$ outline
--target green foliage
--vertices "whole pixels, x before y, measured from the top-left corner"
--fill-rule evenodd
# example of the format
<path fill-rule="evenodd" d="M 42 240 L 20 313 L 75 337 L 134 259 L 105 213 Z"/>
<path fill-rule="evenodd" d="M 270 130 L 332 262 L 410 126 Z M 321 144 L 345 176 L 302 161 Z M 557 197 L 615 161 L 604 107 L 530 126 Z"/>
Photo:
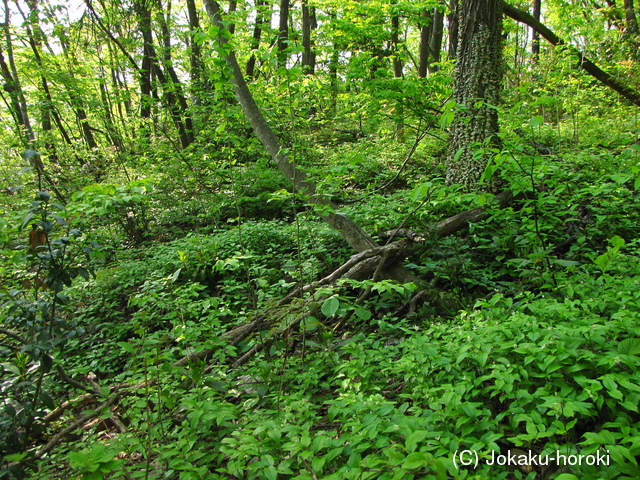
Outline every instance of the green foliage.
<path fill-rule="evenodd" d="M 500 112 L 503 149 L 473 147 L 489 159 L 482 186 L 513 191 L 512 202 L 500 209 L 491 194 L 466 192 L 443 182 L 447 130 L 453 119 L 452 60 L 445 58 L 425 79 L 416 76 L 421 33 L 432 28 L 434 8 L 446 8 L 441 2 L 339 2 L 319 0 L 292 4 L 284 67 L 271 43 L 277 34 L 265 17 L 260 45 L 254 43 L 254 22 L 274 6 L 247 2 L 223 19 L 236 30 L 186 26 L 184 7 L 137 1 L 134 10 L 123 4 L 93 1 L 94 12 L 76 21 L 63 18 L 64 4 L 31 11 L 2 31 L 13 80 L 3 74 L 8 106 L 0 138 L 3 148 L 0 230 L 1 330 L 0 335 L 0 477 L 63 478 L 292 479 L 630 479 L 639 477 L 640 243 L 640 158 L 638 113 L 578 68 L 575 54 L 558 46 L 530 57 L 527 26 L 505 22 L 506 86 Z M 236 101 L 224 55 L 233 47 L 242 66 L 254 54 L 257 68 L 248 86 L 286 153 L 326 197 L 383 245 L 382 232 L 402 226 L 425 238 L 392 264 L 408 266 L 420 280 L 403 284 L 384 278 L 318 283 L 355 254 L 337 233 L 318 221 L 317 214 L 335 213 L 333 207 L 311 208 L 271 162 Z M 638 88 L 637 38 L 626 33 L 625 12 L 551 0 L 546 6 L 545 19 L 566 39 L 579 38 L 586 54 L 618 79 Z M 539 455 L 608 453 L 608 464 L 527 470 L 486 464 L 490 456 L 518 448 Z M 305 74 L 300 64 L 302 3 L 316 14 L 311 43 L 317 60 L 315 74 Z M 82 403 L 85 393 L 73 380 L 95 390 L 90 401 L 118 398 L 89 425 L 55 437 L 95 405 Z M 485 216 L 453 234 L 438 237 L 434 224 L 476 207 Z M 478 451 L 478 468 L 455 464 L 454 451 Z M 23 243 L 34 225 L 47 240 L 31 250 Z M 37 461 L 31 455 L 56 438 L 62 440 Z M 391 41 L 391 16 L 398 15 L 399 44 Z M 234 336 L 249 325 L 254 329 L 244 338 Z M 395 76 L 394 62 L 402 64 L 402 77 Z M 150 92 L 140 91 L 148 72 Z M 21 115 L 31 118 L 31 134 Z M 231 42 L 220 46 L 220 33 Z"/>
<path fill-rule="evenodd" d="M 52 202 L 49 194 L 43 191 L 38 193 L 22 220 L 19 231 L 28 226 L 32 227 L 28 244 L 12 258 L 18 270 L 25 270 L 27 275 L 21 282 L 22 288 L 13 288 L 0 294 L 0 308 L 2 312 L 4 332 L 20 343 L 20 348 L 3 351 L 3 381 L 0 387 L 4 400 L 3 410 L 0 414 L 0 452 L 3 456 L 24 451 L 31 441 L 42 434 L 44 427 L 42 420 L 48 410 L 55 408 L 52 395 L 54 366 L 59 365 L 58 358 L 63 357 L 67 343 L 83 333 L 83 329 L 69 314 L 71 301 L 66 291 L 79 276 L 89 281 L 90 271 L 79 261 L 84 257 L 89 256 L 98 245 L 88 246 L 80 231 L 68 224 L 68 211 L 61 205 Z M 25 474 L 20 468 L 13 467 L 13 474 L 20 477 Z"/>

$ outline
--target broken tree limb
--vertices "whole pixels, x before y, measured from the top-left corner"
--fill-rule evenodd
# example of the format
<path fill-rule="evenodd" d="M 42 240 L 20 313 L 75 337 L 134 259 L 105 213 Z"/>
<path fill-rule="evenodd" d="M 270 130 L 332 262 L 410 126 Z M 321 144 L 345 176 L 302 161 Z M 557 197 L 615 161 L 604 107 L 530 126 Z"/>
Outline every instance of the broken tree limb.
<path fill-rule="evenodd" d="M 503 3 L 503 11 L 506 15 L 515 20 L 525 24 L 531 27 L 554 46 L 563 45 L 567 47 L 570 51 L 578 57 L 579 62 L 578 66 L 607 86 L 611 88 L 618 93 L 636 105 L 640 106 L 640 92 L 637 91 L 619 81 L 611 75 L 601 69 L 576 48 L 568 44 L 530 14 L 504 2 Z"/>
<path fill-rule="evenodd" d="M 267 123 L 256 103 L 247 85 L 233 50 L 224 47 L 228 42 L 228 32 L 224 27 L 220 13 L 220 5 L 214 0 L 204 0 L 204 4 L 213 25 L 218 28 L 219 34 L 217 40 L 225 53 L 224 59 L 232 71 L 233 76 L 230 80 L 234 88 L 235 93 L 250 124 L 256 135 L 280 170 L 292 184 L 295 191 L 301 193 L 309 198 L 309 203 L 328 207 L 326 213 L 320 213 L 321 218 L 340 233 L 343 238 L 358 252 L 367 250 L 376 246 L 376 242 L 352 220 L 348 216 L 337 212 L 337 207 L 325 196 L 317 193 L 315 184 L 307 179 L 305 173 L 296 166 L 292 159 L 283 149 L 276 134 Z"/>
<path fill-rule="evenodd" d="M 489 217 L 489 214 L 485 212 L 487 207 L 480 207 L 472 209 L 442 220 L 428 229 L 431 238 L 439 238 L 455 232 L 467 226 L 469 223 L 481 221 Z M 514 196 L 512 191 L 508 190 L 496 196 L 494 200 L 497 204 L 498 208 L 504 208 L 513 200 Z"/>

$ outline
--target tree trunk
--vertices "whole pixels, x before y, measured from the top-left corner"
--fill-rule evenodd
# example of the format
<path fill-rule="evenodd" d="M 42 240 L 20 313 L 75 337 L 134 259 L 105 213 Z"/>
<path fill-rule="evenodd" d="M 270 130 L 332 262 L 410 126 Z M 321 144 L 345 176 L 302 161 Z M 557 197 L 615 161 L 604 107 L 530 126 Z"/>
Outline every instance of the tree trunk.
<path fill-rule="evenodd" d="M 433 21 L 429 43 L 429 51 L 432 59 L 428 62 L 429 73 L 433 73 L 439 70 L 439 66 L 433 64 L 441 61 L 441 54 L 443 33 L 444 15 L 440 8 L 436 7 L 433 13 Z"/>
<path fill-rule="evenodd" d="M 456 117 L 451 127 L 446 169 L 446 179 L 448 184 L 461 184 L 467 189 L 474 188 L 484 171 L 487 160 L 486 155 L 479 155 L 475 147 L 499 146 L 498 129 L 498 115 L 496 107 L 499 103 L 503 68 L 502 45 L 502 7 L 501 0 L 463 0 L 460 4 L 460 38 L 457 56 L 454 95 L 457 105 Z"/>
<path fill-rule="evenodd" d="M 279 25 L 277 43 L 276 43 L 278 67 L 286 67 L 287 59 L 287 54 L 286 50 L 288 47 L 288 23 L 290 0 L 280 0 L 279 19 Z"/>
<path fill-rule="evenodd" d="M 419 53 L 418 76 L 423 78 L 427 76 L 428 66 L 429 66 L 430 42 L 433 23 L 433 19 L 432 12 L 427 9 L 424 9 L 421 14 L 421 23 L 420 34 Z"/>
<path fill-rule="evenodd" d="M 332 50 L 328 68 L 329 72 L 330 90 L 330 95 L 328 113 L 328 118 L 333 118 L 337 112 L 337 99 L 339 91 L 339 84 L 338 71 L 340 56 L 340 48 L 337 41 L 334 39 L 332 43 Z M 335 14 L 334 16 L 331 18 L 335 18 Z"/>
<path fill-rule="evenodd" d="M 626 26 L 627 34 L 632 35 L 639 35 L 639 30 L 633 0 L 624 0 L 625 11 L 626 17 Z"/>
<path fill-rule="evenodd" d="M 317 23 L 315 15 L 315 7 L 309 7 L 307 0 L 303 0 L 302 5 L 302 43 L 303 47 L 302 64 L 303 72 L 308 75 L 313 75 L 315 72 L 315 65 L 316 55 L 313 49 L 314 43 L 312 37 L 312 33 L 317 27 Z"/>
<path fill-rule="evenodd" d="M 190 64 L 190 72 L 192 89 L 193 95 L 198 95 L 203 82 L 204 64 L 203 62 L 200 44 L 191 37 L 190 40 L 190 54 L 189 58 Z M 187 0 L 187 8 L 189 25 L 189 29 L 193 32 L 197 32 L 200 29 L 197 9 L 195 4 L 195 0 Z"/>
<path fill-rule="evenodd" d="M 251 78 L 255 78 L 255 70 L 256 56 L 255 51 L 257 51 L 260 45 L 262 30 L 264 26 L 270 23 L 271 15 L 271 6 L 267 4 L 265 0 L 256 0 L 256 19 L 251 42 L 251 47 L 252 53 L 247 63 L 246 72 L 247 77 Z M 265 21 L 265 9 L 268 9 L 270 15 L 267 15 Z"/>
<path fill-rule="evenodd" d="M 171 10 L 170 1 L 166 9 L 162 7 L 161 0 L 157 2 L 160 9 L 158 17 L 162 33 L 162 50 L 163 68 L 167 73 L 169 78 L 163 81 L 163 89 L 167 97 L 170 104 L 169 108 L 174 113 L 174 122 L 180 134 L 181 144 L 182 148 L 186 148 L 194 141 L 193 124 L 189 110 L 189 106 L 186 98 L 183 92 L 182 84 L 173 66 L 171 47 L 171 39 L 169 27 L 163 13 L 165 10 L 169 14 Z M 155 56 L 153 61 L 158 62 L 157 56 Z"/>
<path fill-rule="evenodd" d="M 531 30 L 533 31 L 532 38 L 532 53 L 536 62 L 539 56 L 540 48 L 540 41 L 538 32 L 534 29 Z M 541 14 L 541 0 L 534 0 L 533 7 L 533 16 L 539 23 Z"/>
<path fill-rule="evenodd" d="M 403 65 L 400 57 L 399 40 L 400 27 L 399 24 L 399 14 L 394 2 L 393 6 L 394 10 L 391 17 L 391 42 L 393 54 L 392 60 L 393 64 L 394 76 L 396 78 L 402 78 L 403 74 Z M 396 141 L 400 143 L 404 142 L 405 127 L 404 124 L 404 116 L 403 99 L 397 99 L 396 102 L 394 115 L 395 117 L 395 131 Z"/>
<path fill-rule="evenodd" d="M 146 4 L 148 0 L 134 0 L 134 9 L 138 15 L 139 29 L 142 34 L 143 40 L 143 54 L 141 66 L 139 71 L 140 91 L 140 115 L 143 120 L 151 117 L 152 91 L 152 71 L 153 67 L 152 48 L 151 16 L 150 10 Z"/>
<path fill-rule="evenodd" d="M 458 27 L 459 21 L 458 10 L 459 6 L 458 4 L 458 0 L 450 0 L 449 8 L 450 12 L 448 15 L 448 59 L 451 60 L 456 58 L 457 51 L 458 45 Z"/>
<path fill-rule="evenodd" d="M 233 51 L 230 51 L 224 58 L 231 69 L 233 74 L 231 81 L 240 104 L 256 135 L 270 155 L 280 170 L 292 184 L 295 191 L 303 194 L 309 197 L 308 202 L 317 206 L 322 219 L 339 232 L 344 239 L 357 251 L 363 251 L 375 247 L 376 243 L 354 222 L 346 215 L 336 212 L 336 208 L 329 199 L 322 195 L 316 193 L 316 186 L 305 179 L 306 175 L 296 167 L 291 158 L 283 152 L 278 137 L 272 130 L 265 120 L 247 86 Z M 211 18 L 212 23 L 222 31 L 223 27 L 218 3 L 214 0 L 204 0 L 204 4 Z M 229 40 L 220 34 L 218 40 L 223 46 Z"/>

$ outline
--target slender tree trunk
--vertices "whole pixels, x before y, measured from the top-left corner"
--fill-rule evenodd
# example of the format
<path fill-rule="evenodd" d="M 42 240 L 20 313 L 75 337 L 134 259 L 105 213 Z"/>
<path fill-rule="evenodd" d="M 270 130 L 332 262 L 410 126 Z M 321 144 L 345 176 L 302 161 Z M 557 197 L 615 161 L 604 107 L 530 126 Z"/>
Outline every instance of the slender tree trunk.
<path fill-rule="evenodd" d="M 457 56 L 454 95 L 457 105 L 456 116 L 451 126 L 447 159 L 446 181 L 450 184 L 460 184 L 469 190 L 475 187 L 486 167 L 487 155 L 478 155 L 477 147 L 499 146 L 497 107 L 500 97 L 503 67 L 502 44 L 502 0 L 462 0 L 460 4 L 460 41 Z"/>
<path fill-rule="evenodd" d="M 428 9 L 424 9 L 421 14 L 421 23 L 420 34 L 419 53 L 418 76 L 423 78 L 427 76 L 429 62 L 431 33 L 433 22 L 432 12 Z"/>
<path fill-rule="evenodd" d="M 449 60 L 455 59 L 457 54 L 458 42 L 458 33 L 459 17 L 458 12 L 459 4 L 458 0 L 450 0 L 449 6 L 450 12 L 448 16 L 448 56 Z"/>
<path fill-rule="evenodd" d="M 139 72 L 140 80 L 140 115 L 143 120 L 150 118 L 152 111 L 152 92 L 153 88 L 152 81 L 152 76 L 153 62 L 151 20 L 151 14 L 150 9 L 147 4 L 148 0 L 134 0 L 134 10 L 136 11 L 138 18 L 139 29 L 142 34 L 143 40 L 143 55 L 141 65 Z"/>
<path fill-rule="evenodd" d="M 393 9 L 391 17 L 391 42 L 393 54 L 392 60 L 393 64 L 394 76 L 396 78 L 402 78 L 403 74 L 403 65 L 400 56 L 399 42 L 400 24 L 399 14 L 395 2 L 391 5 Z M 395 131 L 396 141 L 400 143 L 404 143 L 404 135 L 405 131 L 404 126 L 404 111 L 402 99 L 398 99 L 396 102 L 394 115 L 396 124 L 395 127 Z"/>
<path fill-rule="evenodd" d="M 532 53 L 535 61 L 537 61 L 540 51 L 540 40 L 538 32 L 534 29 L 532 29 Z M 533 0 L 533 16 L 539 23 L 541 15 L 541 0 Z"/>
<path fill-rule="evenodd" d="M 307 0 L 302 0 L 302 43 L 303 47 L 302 64 L 303 71 L 305 74 L 312 75 L 315 73 L 315 67 L 316 55 L 314 49 L 313 51 L 314 42 L 312 38 L 312 33 L 317 27 L 317 23 L 315 15 L 315 7 L 309 7 Z"/>
<path fill-rule="evenodd" d="M 163 43 L 162 51 L 163 67 L 169 78 L 162 82 L 164 91 L 170 104 L 169 108 L 173 111 L 174 122 L 180 133 L 181 144 L 183 148 L 187 147 L 194 141 L 193 124 L 187 100 L 184 94 L 184 90 L 177 74 L 173 66 L 172 56 L 171 37 L 167 21 L 162 12 L 166 12 L 170 16 L 171 8 L 170 0 L 165 9 L 162 8 L 161 0 L 159 0 L 158 4 L 160 11 L 158 18 L 161 27 Z M 154 57 L 157 63 L 157 57 Z"/>
<path fill-rule="evenodd" d="M 255 78 L 255 74 L 256 52 L 259 48 L 263 27 L 271 22 L 271 6 L 264 0 L 256 0 L 256 19 L 251 42 L 251 48 L 252 52 L 246 66 L 246 75 L 250 78 Z M 269 11 L 267 15 L 265 15 L 265 11 Z"/>
<path fill-rule="evenodd" d="M 626 17 L 626 26 L 627 34 L 632 35 L 638 35 L 639 31 L 638 24 L 636 16 L 636 12 L 634 8 L 634 4 L 633 0 L 624 0 L 625 13 Z"/>
<path fill-rule="evenodd" d="M 337 99 L 339 91 L 339 84 L 338 71 L 340 55 L 340 48 L 337 41 L 334 39 L 332 43 L 332 50 L 328 69 L 330 85 L 330 95 L 328 113 L 328 118 L 333 118 L 337 111 Z"/>
<path fill-rule="evenodd" d="M 204 70 L 204 64 L 202 58 L 201 48 L 198 42 L 194 41 L 193 36 L 190 39 L 190 54 L 189 58 L 190 62 L 190 68 L 191 84 L 193 89 L 193 93 L 197 95 L 202 85 Z M 196 32 L 200 29 L 199 22 L 198 12 L 195 4 L 195 0 L 187 0 L 187 7 L 189 27 L 192 32 Z"/>
<path fill-rule="evenodd" d="M 11 100 L 12 114 L 18 126 L 20 132 L 20 136 L 25 146 L 29 145 L 34 141 L 35 137 L 29 118 L 27 104 L 15 64 L 10 27 L 11 27 L 8 0 L 4 0 L 5 16 L 5 20 L 2 26 L 4 31 L 4 39 L 7 57 L 6 61 L 1 48 L 0 49 L 0 70 L 5 83 L 4 90 L 8 93 Z"/>
<path fill-rule="evenodd" d="M 229 8 L 227 12 L 232 13 L 236 12 L 237 8 L 237 0 L 230 0 L 229 3 Z M 228 28 L 229 32 L 233 35 L 235 32 L 235 27 L 236 29 L 235 23 L 231 23 Z"/>
<path fill-rule="evenodd" d="M 433 64 L 441 61 L 441 56 L 442 43 L 444 23 L 444 15 L 442 11 L 439 7 L 435 7 L 433 14 L 433 24 L 429 41 L 429 50 L 431 57 L 429 64 L 429 73 L 433 73 L 439 70 L 439 66 Z"/>
<path fill-rule="evenodd" d="M 113 108 L 111 100 L 111 96 L 108 89 L 106 76 L 102 65 L 100 68 L 100 80 L 99 87 L 101 99 L 103 104 L 104 120 L 104 125 L 108 135 L 111 144 L 119 150 L 123 149 L 123 142 L 122 137 L 117 127 L 113 117 Z"/>
<path fill-rule="evenodd" d="M 279 19 L 279 25 L 277 43 L 276 43 L 278 63 L 278 67 L 286 67 L 287 59 L 287 54 L 286 50 L 288 47 L 288 23 L 290 0 L 280 0 Z"/>

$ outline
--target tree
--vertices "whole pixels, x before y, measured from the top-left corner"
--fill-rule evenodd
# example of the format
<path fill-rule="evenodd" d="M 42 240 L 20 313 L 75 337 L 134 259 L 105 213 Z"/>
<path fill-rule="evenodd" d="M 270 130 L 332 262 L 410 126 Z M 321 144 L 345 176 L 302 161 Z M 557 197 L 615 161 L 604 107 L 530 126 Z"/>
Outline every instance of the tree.
<path fill-rule="evenodd" d="M 277 51 L 278 67 L 285 67 L 288 56 L 287 52 L 289 37 L 289 16 L 290 0 L 280 0 L 279 17 L 279 26 L 276 47 L 277 45 Z"/>
<path fill-rule="evenodd" d="M 499 104 L 502 82 L 503 62 L 501 29 L 502 31 L 502 4 L 500 0 L 462 0 L 459 6 L 459 40 L 455 78 L 454 95 L 456 103 L 456 116 L 451 127 L 447 160 L 446 180 L 450 184 L 460 184 L 469 189 L 474 187 L 480 179 L 486 165 L 487 157 L 481 154 L 477 147 L 499 146 L 497 105 Z"/>
<path fill-rule="evenodd" d="M 317 22 L 316 18 L 315 7 L 309 6 L 307 0 L 303 0 L 302 5 L 302 43 L 303 47 L 302 60 L 302 66 L 305 74 L 313 75 L 315 72 L 316 54 L 313 49 L 314 43 L 312 36 L 312 32 L 317 28 Z"/>

